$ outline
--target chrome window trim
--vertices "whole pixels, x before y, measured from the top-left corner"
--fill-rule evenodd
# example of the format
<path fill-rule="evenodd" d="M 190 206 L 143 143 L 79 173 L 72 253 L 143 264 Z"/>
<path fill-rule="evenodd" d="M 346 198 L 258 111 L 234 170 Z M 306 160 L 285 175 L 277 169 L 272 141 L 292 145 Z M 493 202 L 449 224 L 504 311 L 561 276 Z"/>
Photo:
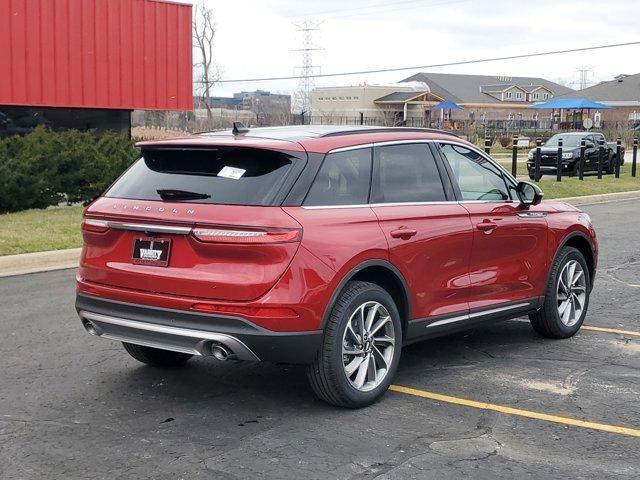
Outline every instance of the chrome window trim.
<path fill-rule="evenodd" d="M 380 142 L 372 142 L 365 144 L 358 145 L 345 147 L 339 147 L 331 150 L 326 153 L 326 155 L 333 153 L 337 153 L 354 150 L 366 148 L 371 148 L 381 146 L 422 143 L 433 143 L 439 141 L 432 139 L 415 139 L 413 140 L 392 140 Z"/>
<path fill-rule="evenodd" d="M 336 148 L 327 152 L 326 151 L 325 157 L 330 154 L 356 150 L 370 148 L 372 148 L 374 144 L 372 143 L 366 143 L 368 144 L 363 144 L 345 147 L 342 147 Z"/>
<path fill-rule="evenodd" d="M 305 206 L 301 204 L 301 208 L 309 210 L 322 209 L 328 209 L 363 208 L 367 207 L 371 208 L 384 207 L 415 206 L 441 205 L 464 204 L 478 204 L 501 203 L 515 203 L 514 200 L 503 201 L 485 200 L 462 200 L 460 201 L 454 200 L 448 201 L 416 202 L 401 202 L 379 203 L 364 204 L 344 205 Z"/>

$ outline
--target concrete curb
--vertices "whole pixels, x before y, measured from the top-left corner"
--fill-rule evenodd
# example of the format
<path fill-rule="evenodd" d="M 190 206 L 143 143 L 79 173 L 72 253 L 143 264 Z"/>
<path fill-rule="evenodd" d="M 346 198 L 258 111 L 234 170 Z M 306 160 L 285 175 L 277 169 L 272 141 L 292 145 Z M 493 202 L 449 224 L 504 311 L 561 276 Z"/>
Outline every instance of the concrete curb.
<path fill-rule="evenodd" d="M 81 251 L 81 248 L 70 249 L 40 252 L 4 256 L 0 256 L 0 277 L 3 277 L 70 268 L 77 268 Z"/>
<path fill-rule="evenodd" d="M 77 268 L 81 251 L 81 248 L 71 249 L 31 253 L 5 256 L 0 256 L 0 277 L 3 277 L 71 268 Z M 640 190 L 635 191 L 622 192 L 576 197 L 553 199 L 548 201 L 562 201 L 576 206 L 589 205 L 627 200 L 640 199 Z"/>
<path fill-rule="evenodd" d="M 640 199 L 640 190 L 621 192 L 575 197 L 570 197 L 554 199 L 549 199 L 549 201 L 562 201 L 570 204 L 576 206 L 597 204 L 636 199 Z"/>

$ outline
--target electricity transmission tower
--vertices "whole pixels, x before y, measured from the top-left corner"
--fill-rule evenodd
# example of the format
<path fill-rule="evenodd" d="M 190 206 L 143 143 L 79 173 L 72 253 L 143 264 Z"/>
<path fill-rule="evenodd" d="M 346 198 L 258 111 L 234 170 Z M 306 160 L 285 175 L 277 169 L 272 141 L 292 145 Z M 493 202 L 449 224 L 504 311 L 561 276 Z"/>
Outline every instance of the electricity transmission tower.
<path fill-rule="evenodd" d="M 314 76 L 319 70 L 318 66 L 313 65 L 313 51 L 322 50 L 314 45 L 313 36 L 314 32 L 318 31 L 321 21 L 304 20 L 293 24 L 302 35 L 302 48 L 292 50 L 301 52 L 302 58 L 302 65 L 295 67 L 301 77 L 295 97 L 296 108 L 303 117 L 310 117 L 311 103 L 311 92 L 315 84 Z"/>
<path fill-rule="evenodd" d="M 579 68 L 576 70 L 580 73 L 579 88 L 581 90 L 587 87 L 591 83 L 589 80 L 589 76 L 590 78 L 593 74 L 593 67 L 583 66 Z"/>

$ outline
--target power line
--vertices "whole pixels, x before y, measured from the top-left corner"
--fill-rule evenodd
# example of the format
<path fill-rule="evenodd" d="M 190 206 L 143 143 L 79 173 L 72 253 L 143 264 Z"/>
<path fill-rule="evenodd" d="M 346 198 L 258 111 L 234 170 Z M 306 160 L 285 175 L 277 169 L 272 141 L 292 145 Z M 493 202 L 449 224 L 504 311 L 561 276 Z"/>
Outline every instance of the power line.
<path fill-rule="evenodd" d="M 459 3 L 468 2 L 471 0 L 446 0 L 425 4 L 427 5 L 420 5 L 406 6 L 391 8 L 386 8 L 378 9 L 373 11 L 359 12 L 336 15 L 327 18 L 336 19 L 340 19 L 373 15 L 391 13 L 397 11 L 403 11 L 412 10 L 424 7 L 433 7 L 456 4 Z"/>
<path fill-rule="evenodd" d="M 319 78 L 345 76 L 413 70 L 474 64 L 536 57 L 559 54 L 571 53 L 636 45 L 640 45 L 640 41 L 612 44 L 608 44 L 577 48 L 523 54 L 453 62 L 435 64 L 404 67 L 400 67 L 343 72 L 338 72 L 322 74 L 313 74 L 308 77 Z M 218 81 L 218 83 L 241 83 L 271 81 L 288 80 L 298 80 L 307 77 L 302 75 L 296 75 L 292 76 L 281 76 L 238 79 L 223 79 Z"/>
<path fill-rule="evenodd" d="M 355 14 L 349 13 L 342 15 L 346 12 L 352 12 L 366 10 L 383 8 L 383 12 L 388 7 L 397 7 L 398 5 L 402 5 L 419 3 L 425 3 L 425 0 L 402 0 L 400 1 L 379 3 L 355 7 L 314 12 L 310 12 L 302 15 L 291 15 L 290 18 L 302 18 L 312 16 L 321 16 L 323 17 L 328 15 L 333 18 L 341 18 L 344 16 L 352 16 Z M 425 5 L 417 5 L 417 7 L 424 6 L 431 6 L 449 3 L 458 3 L 458 1 L 470 1 L 468 0 L 449 0 L 451 1 L 437 2 L 430 2 Z M 411 6 L 402 8 L 413 8 Z M 371 12 L 375 14 L 380 12 Z M 331 14 L 340 14 L 335 16 Z"/>

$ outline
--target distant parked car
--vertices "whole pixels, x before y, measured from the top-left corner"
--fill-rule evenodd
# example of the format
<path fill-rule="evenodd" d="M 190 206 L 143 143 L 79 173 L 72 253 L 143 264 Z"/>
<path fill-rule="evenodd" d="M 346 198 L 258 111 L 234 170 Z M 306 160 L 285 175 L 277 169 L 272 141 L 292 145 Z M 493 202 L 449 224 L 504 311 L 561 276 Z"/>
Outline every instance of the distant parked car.
<path fill-rule="evenodd" d="M 621 147 L 620 159 L 617 158 L 617 149 L 616 142 L 606 142 L 604 135 L 600 133 L 578 132 L 570 132 L 553 135 L 541 148 L 540 175 L 548 174 L 556 175 L 557 167 L 557 156 L 559 139 L 563 139 L 562 162 L 562 169 L 563 175 L 576 176 L 579 172 L 581 140 L 586 139 L 585 159 L 584 172 L 598 172 L 598 145 L 601 140 L 605 140 L 602 162 L 602 168 L 605 173 L 614 173 L 616 161 L 620 161 L 620 165 L 624 165 L 624 146 Z M 530 179 L 535 178 L 535 148 L 528 153 L 527 167 Z"/>

